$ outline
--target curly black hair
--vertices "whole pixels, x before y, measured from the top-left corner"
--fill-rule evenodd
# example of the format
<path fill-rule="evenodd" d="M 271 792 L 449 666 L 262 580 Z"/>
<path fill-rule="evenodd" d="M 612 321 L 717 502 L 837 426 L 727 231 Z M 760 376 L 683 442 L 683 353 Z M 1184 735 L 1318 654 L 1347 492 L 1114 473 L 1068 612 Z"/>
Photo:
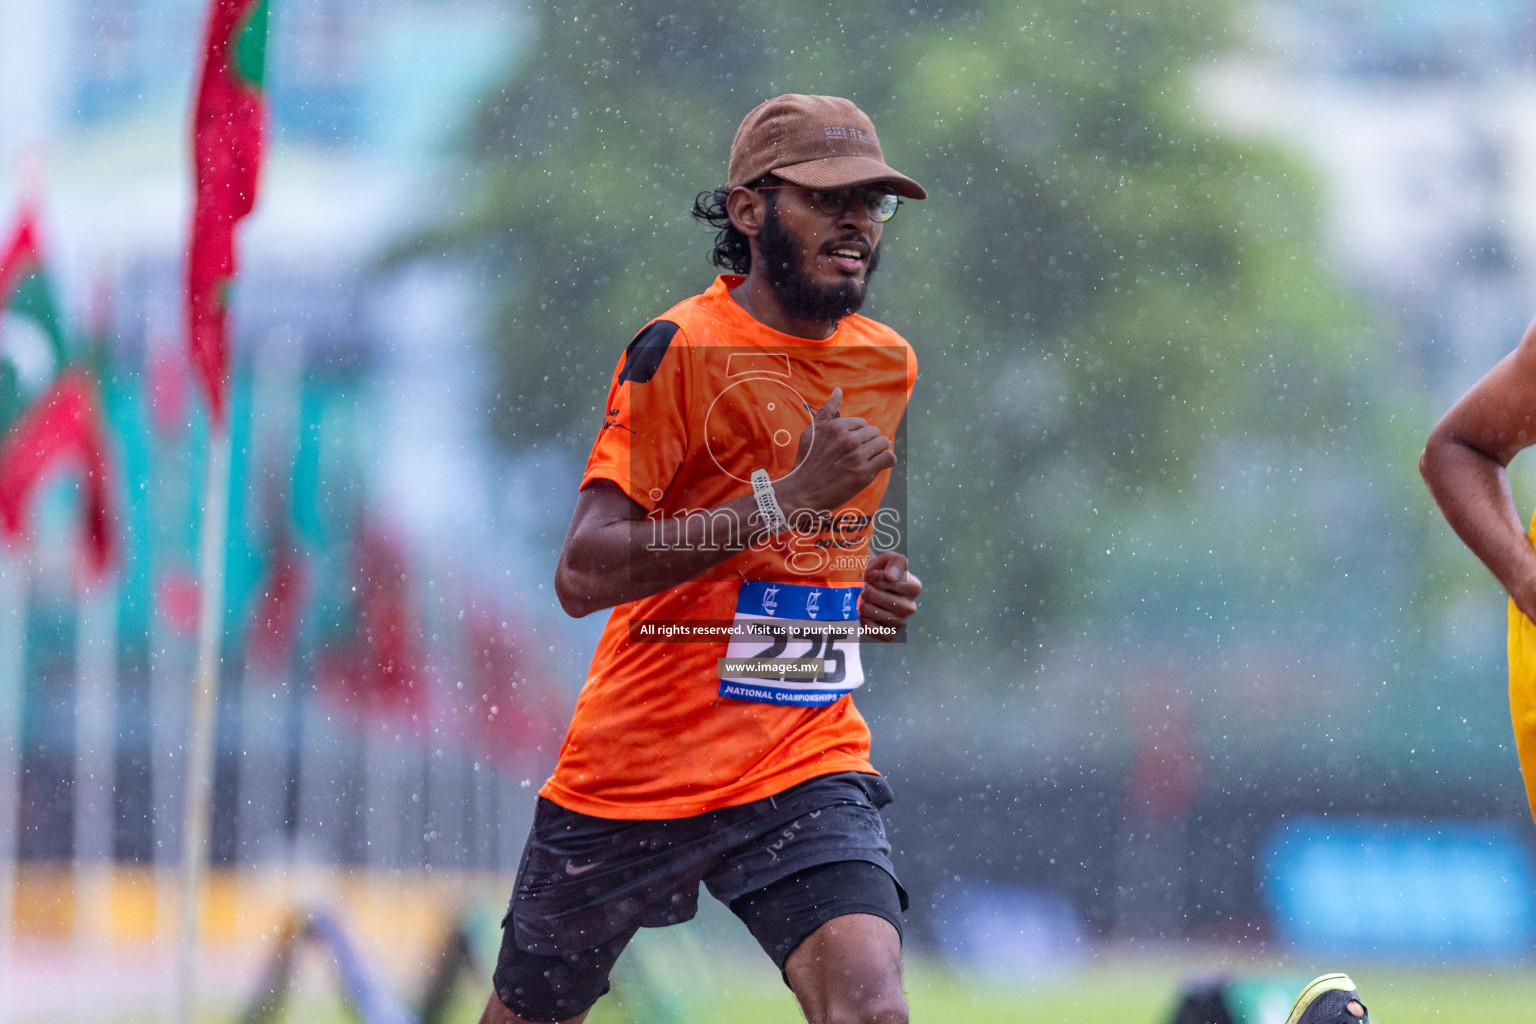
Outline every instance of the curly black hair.
<path fill-rule="evenodd" d="M 751 268 L 750 240 L 731 223 L 726 204 L 731 188 L 725 186 L 701 192 L 696 196 L 690 213 L 693 217 L 717 229 L 714 245 L 710 254 L 710 260 L 716 266 L 736 274 L 747 275 Z M 747 184 L 748 189 L 780 184 L 781 179 L 771 173 Z M 771 206 L 774 202 L 775 194 L 771 192 L 766 195 Z"/>

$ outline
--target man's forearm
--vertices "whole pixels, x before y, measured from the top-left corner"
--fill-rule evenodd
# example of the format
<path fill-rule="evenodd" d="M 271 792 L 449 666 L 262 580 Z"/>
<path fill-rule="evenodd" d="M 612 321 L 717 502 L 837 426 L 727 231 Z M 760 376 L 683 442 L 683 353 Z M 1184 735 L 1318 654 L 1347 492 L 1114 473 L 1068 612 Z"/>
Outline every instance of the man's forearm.
<path fill-rule="evenodd" d="M 1528 539 L 1513 500 L 1503 464 L 1454 437 L 1432 437 L 1421 459 L 1420 470 L 1433 496 L 1454 531 L 1504 586 L 1521 610 L 1531 617 L 1536 611 L 1536 553 Z"/>
<path fill-rule="evenodd" d="M 580 541 L 567 547 L 557 573 L 557 590 L 567 613 L 579 616 L 656 594 L 693 579 L 744 550 L 763 527 L 754 496 L 748 495 L 713 508 L 689 513 L 634 519 L 616 519 L 583 534 Z"/>

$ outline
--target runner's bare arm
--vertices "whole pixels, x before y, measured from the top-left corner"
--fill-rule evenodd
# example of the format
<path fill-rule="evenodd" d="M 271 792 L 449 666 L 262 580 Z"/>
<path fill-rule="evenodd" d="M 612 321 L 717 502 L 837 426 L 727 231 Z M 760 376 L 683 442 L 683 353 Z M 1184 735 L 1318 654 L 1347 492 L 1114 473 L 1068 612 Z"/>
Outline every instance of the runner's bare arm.
<path fill-rule="evenodd" d="M 1495 575 L 1527 617 L 1536 618 L 1536 551 L 1528 540 L 1509 487 L 1505 468 L 1518 452 L 1536 442 L 1536 324 L 1531 325 L 1516 350 L 1504 358 L 1446 413 L 1430 434 L 1420 461 L 1420 470 L 1434 498 L 1455 532 Z"/>
<path fill-rule="evenodd" d="M 867 623 L 891 627 L 897 630 L 904 629 L 907 621 L 916 611 L 916 600 L 922 589 L 921 581 L 909 570 L 906 556 L 897 552 L 883 552 L 872 557 L 866 565 L 864 579 L 864 588 L 860 596 L 859 613 L 860 620 Z M 884 642 L 895 638 L 872 633 L 866 634 Z"/>
<path fill-rule="evenodd" d="M 744 549 L 755 526 L 749 525 L 758 508 L 751 493 L 720 506 L 705 516 L 671 517 L 658 522 L 647 518 L 646 510 L 610 480 L 596 479 L 582 489 L 557 566 L 554 586 L 563 609 L 574 618 L 655 594 L 693 578 Z M 716 511 L 743 525 L 743 529 L 707 536 L 715 522 Z"/>
<path fill-rule="evenodd" d="M 574 618 L 658 593 L 695 577 L 743 550 L 761 524 L 751 493 L 698 515 L 654 520 L 615 483 L 598 478 L 581 491 L 556 570 L 555 588 L 563 609 Z M 842 389 L 836 389 L 801 437 L 797 470 L 775 488 L 781 504 L 792 522 L 797 512 L 833 511 L 867 487 L 878 474 L 895 463 L 890 441 L 859 417 L 837 417 Z M 740 529 L 718 530 L 721 521 L 740 524 Z"/>

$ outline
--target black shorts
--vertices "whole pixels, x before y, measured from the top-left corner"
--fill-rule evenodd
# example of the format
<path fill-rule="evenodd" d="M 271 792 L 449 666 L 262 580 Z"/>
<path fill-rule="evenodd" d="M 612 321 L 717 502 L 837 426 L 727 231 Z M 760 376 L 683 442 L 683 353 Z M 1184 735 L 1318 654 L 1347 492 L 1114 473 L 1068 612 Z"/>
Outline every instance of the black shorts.
<path fill-rule="evenodd" d="M 851 912 L 883 916 L 899 930 L 908 899 L 895 878 L 879 809 L 891 800 L 890 786 L 881 776 L 844 772 L 810 780 L 773 797 L 688 818 L 628 821 L 584 816 L 540 798 L 507 917 L 494 982 L 498 997 L 517 1015 L 532 1021 L 561 1021 L 584 1012 L 608 989 L 608 973 L 638 927 L 658 927 L 690 920 L 696 914 L 699 882 L 741 918 L 781 970 L 793 949 L 824 922 Z"/>

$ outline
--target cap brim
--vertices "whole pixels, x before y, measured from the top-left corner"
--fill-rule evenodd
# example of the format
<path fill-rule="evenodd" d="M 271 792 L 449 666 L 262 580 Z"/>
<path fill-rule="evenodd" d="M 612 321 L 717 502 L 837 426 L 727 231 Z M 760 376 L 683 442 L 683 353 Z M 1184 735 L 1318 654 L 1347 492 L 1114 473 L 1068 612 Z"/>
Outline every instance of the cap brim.
<path fill-rule="evenodd" d="M 908 199 L 921 200 L 927 198 L 927 192 L 919 184 L 872 157 L 845 156 L 827 158 L 776 168 L 771 172 L 792 184 L 814 189 L 837 189 L 880 182 L 889 182 L 895 193 Z"/>

